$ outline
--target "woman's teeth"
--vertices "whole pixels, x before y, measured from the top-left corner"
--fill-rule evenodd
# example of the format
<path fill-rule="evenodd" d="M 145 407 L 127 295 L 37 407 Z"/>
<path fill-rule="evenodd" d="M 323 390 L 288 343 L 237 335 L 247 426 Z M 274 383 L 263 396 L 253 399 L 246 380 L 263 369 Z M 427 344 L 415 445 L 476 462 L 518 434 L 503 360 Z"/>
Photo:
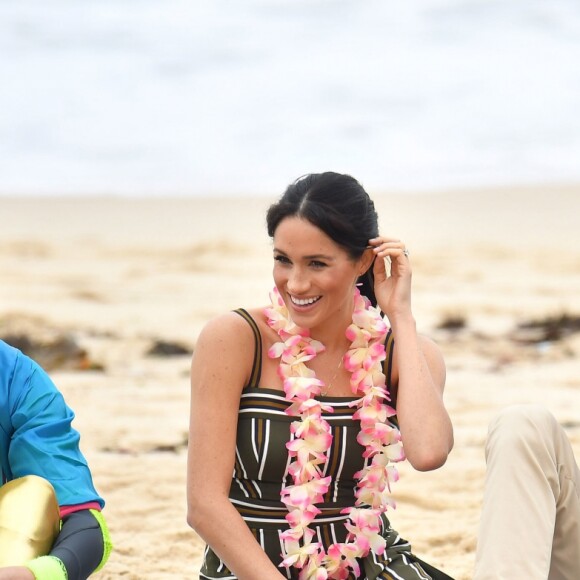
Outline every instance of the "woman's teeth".
<path fill-rule="evenodd" d="M 299 299 L 292 296 L 291 295 L 291 299 L 293 303 L 299 306 L 304 306 L 309 305 L 314 303 L 320 299 L 320 296 L 307 299 Z"/>

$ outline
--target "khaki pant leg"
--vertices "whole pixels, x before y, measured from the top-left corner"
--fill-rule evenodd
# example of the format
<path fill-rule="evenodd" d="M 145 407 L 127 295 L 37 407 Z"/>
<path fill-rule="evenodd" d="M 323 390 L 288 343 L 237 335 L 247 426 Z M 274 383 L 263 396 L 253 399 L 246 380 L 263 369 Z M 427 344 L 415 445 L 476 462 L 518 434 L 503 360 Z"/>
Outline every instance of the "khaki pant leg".
<path fill-rule="evenodd" d="M 556 523 L 554 536 L 549 580 L 565 580 L 578 579 L 580 575 L 580 471 L 574 457 L 570 443 L 562 428 L 558 425 L 560 436 L 556 439 L 558 464 L 561 486 L 556 508 Z"/>
<path fill-rule="evenodd" d="M 474 576 L 474 580 L 511 580 L 522 578 L 529 580 L 577 580 L 580 567 L 580 476 L 570 444 L 562 428 L 547 410 L 538 405 L 523 405 L 506 408 L 490 425 L 486 451 L 487 470 Z"/>
<path fill-rule="evenodd" d="M 9 482 L 0 488 L 0 566 L 20 565 L 31 559 L 41 555 L 46 555 L 50 550 L 54 541 L 60 530 L 60 521 L 59 508 L 53 487 L 48 481 L 36 476 L 27 476 Z"/>

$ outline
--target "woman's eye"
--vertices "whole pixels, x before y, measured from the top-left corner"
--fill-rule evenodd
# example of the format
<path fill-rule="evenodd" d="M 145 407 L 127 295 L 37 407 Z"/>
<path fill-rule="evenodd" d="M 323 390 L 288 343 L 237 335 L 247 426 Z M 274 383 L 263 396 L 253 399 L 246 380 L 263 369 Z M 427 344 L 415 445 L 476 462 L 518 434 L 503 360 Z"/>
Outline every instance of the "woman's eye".
<path fill-rule="evenodd" d="M 285 264 L 289 264 L 290 262 L 290 261 L 287 257 L 280 255 L 276 255 L 275 257 L 274 255 L 274 260 L 280 263 Z"/>
<path fill-rule="evenodd" d="M 311 262 L 311 265 L 316 268 L 323 268 L 327 266 L 327 264 L 326 263 L 319 261 L 315 260 Z"/>

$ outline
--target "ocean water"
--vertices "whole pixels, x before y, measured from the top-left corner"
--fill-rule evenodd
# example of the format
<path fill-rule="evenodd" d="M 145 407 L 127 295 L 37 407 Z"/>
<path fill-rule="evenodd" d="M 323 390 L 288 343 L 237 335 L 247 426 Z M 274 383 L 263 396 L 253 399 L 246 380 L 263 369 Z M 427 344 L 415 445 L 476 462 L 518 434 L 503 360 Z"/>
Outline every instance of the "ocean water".
<path fill-rule="evenodd" d="M 370 189 L 406 191 L 478 186 L 580 181 L 580 1 L 571 0 L 188 0 L 0 0 L 0 193 L 170 195 L 277 193 L 292 179 L 309 171 L 333 170 L 352 173 Z"/>

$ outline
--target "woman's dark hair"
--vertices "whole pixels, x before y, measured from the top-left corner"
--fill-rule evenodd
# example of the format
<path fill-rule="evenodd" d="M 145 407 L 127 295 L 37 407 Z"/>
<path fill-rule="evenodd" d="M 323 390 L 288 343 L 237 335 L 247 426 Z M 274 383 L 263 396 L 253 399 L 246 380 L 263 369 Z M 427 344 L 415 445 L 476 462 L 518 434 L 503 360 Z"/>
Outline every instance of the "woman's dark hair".
<path fill-rule="evenodd" d="M 269 208 L 266 219 L 269 237 L 273 237 L 278 226 L 286 217 L 298 217 L 306 220 L 321 230 L 331 239 L 345 250 L 352 259 L 359 259 L 368 245 L 368 240 L 378 236 L 378 217 L 372 201 L 360 183 L 349 175 L 332 172 L 304 175 L 288 186 L 280 200 Z M 361 293 L 366 296 L 376 305 L 376 299 L 374 293 L 374 280 L 371 266 L 359 279 Z"/>

